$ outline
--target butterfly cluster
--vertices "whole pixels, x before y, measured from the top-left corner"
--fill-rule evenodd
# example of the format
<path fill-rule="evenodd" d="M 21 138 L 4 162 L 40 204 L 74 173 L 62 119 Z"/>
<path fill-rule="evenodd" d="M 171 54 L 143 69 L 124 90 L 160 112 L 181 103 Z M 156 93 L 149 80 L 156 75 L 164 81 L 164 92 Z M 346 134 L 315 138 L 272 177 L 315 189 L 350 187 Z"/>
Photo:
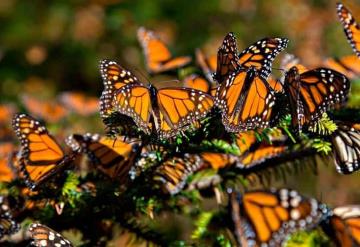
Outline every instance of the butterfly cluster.
<path fill-rule="evenodd" d="M 106 226 L 95 229 L 111 229 L 115 220 L 126 226 L 130 225 L 126 220 L 129 214 L 140 215 L 136 207 L 145 201 L 180 199 L 177 207 L 190 206 L 193 201 L 185 196 L 195 191 L 205 194 L 210 188 L 220 204 L 225 228 L 230 229 L 237 246 L 281 246 L 295 232 L 319 228 L 339 246 L 360 246 L 360 210 L 358 204 L 334 208 L 314 198 L 309 198 L 292 189 L 248 189 L 240 193 L 239 186 L 247 186 L 239 178 L 251 182 L 254 178 L 262 180 L 262 172 L 277 168 L 282 164 L 319 153 L 313 140 L 317 138 L 330 144 L 332 151 L 331 158 L 339 174 L 351 174 L 360 169 L 360 121 L 343 118 L 339 112 L 346 109 L 352 79 L 360 76 L 359 66 L 353 66 L 360 59 L 355 56 L 327 60 L 316 68 L 307 68 L 294 56 L 286 54 L 281 61 L 281 75 L 277 76 L 272 70 L 276 58 L 287 48 L 289 40 L 281 37 L 263 38 L 239 52 L 235 33 L 229 32 L 225 36 L 215 55 L 209 55 L 197 48 L 195 54 L 198 74 L 188 73 L 181 77 L 182 86 L 160 88 L 154 84 L 140 80 L 134 73 L 113 60 L 105 59 L 100 61 L 100 74 L 104 87 L 99 100 L 77 93 L 62 93 L 51 106 L 23 94 L 22 101 L 29 113 L 18 113 L 10 106 L 1 106 L 0 124 L 12 116 L 12 128 L 19 142 L 17 147 L 10 136 L 0 143 L 0 182 L 18 190 L 0 197 L 0 237 L 12 235 L 19 231 L 23 214 L 50 206 L 60 217 L 65 210 L 70 216 L 78 213 L 76 202 L 79 198 L 95 203 L 83 208 L 96 215 L 107 219 Z M 157 34 L 141 26 L 136 34 L 145 55 L 145 65 L 150 75 L 170 73 L 192 64 L 191 56 L 175 57 Z M 88 116 L 96 112 L 98 105 L 106 134 L 90 133 L 73 133 L 65 137 L 52 135 L 41 118 L 50 122 L 58 122 L 70 111 Z M 31 223 L 26 229 L 34 246 L 74 246 L 71 242 L 59 233 L 40 223 Z M 337 4 L 338 14 L 347 36 L 357 54 L 357 32 L 359 28 L 351 14 L 342 4 Z M 144 210 L 151 219 L 156 211 L 150 202 Z M 73 227 L 64 221 L 64 227 L 53 227 L 62 230 Z M 197 176 L 208 171 L 212 173 L 209 177 Z M 114 186 L 113 190 L 104 189 L 104 184 Z M 66 148 L 59 144 L 59 139 L 63 138 Z M 95 202 L 101 197 L 102 203 Z M 223 204 L 221 197 L 227 198 Z M 35 213 L 32 218 L 38 221 Z M 89 239 L 95 236 L 82 236 Z M 120 205 L 121 210 L 114 209 Z"/>

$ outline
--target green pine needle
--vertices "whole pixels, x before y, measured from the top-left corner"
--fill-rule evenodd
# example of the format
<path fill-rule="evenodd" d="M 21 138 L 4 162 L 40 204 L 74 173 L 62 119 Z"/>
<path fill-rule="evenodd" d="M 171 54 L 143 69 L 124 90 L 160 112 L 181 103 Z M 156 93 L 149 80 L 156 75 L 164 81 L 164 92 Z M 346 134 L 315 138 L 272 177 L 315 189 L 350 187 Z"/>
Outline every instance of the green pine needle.
<path fill-rule="evenodd" d="M 213 216 L 213 212 L 202 212 L 199 216 L 195 223 L 196 228 L 195 229 L 192 234 L 191 237 L 193 240 L 197 240 L 200 239 L 205 236 L 208 231 L 207 232 L 207 227 L 211 220 Z"/>
<path fill-rule="evenodd" d="M 330 152 L 332 151 L 331 144 L 331 143 L 318 138 L 317 138 L 313 140 L 312 147 L 316 149 L 318 153 L 324 153 L 326 155 Z"/>
<path fill-rule="evenodd" d="M 328 117 L 327 113 L 323 113 L 323 114 L 320 120 L 319 120 L 311 126 L 308 127 L 309 131 L 320 134 L 321 135 L 329 135 L 333 133 L 337 128 L 337 125 Z"/>
<path fill-rule="evenodd" d="M 209 140 L 205 140 L 200 144 L 204 149 L 220 151 L 222 152 L 236 155 L 240 155 L 240 152 L 238 148 L 234 143 L 233 145 L 223 140 L 215 139 L 214 140 L 208 141 Z"/>
<path fill-rule="evenodd" d="M 82 193 L 79 193 L 77 188 L 80 183 L 79 179 L 78 178 L 75 173 L 72 172 L 71 171 L 66 179 L 66 180 L 62 189 L 62 195 L 66 200 L 72 207 L 75 207 L 75 202 L 80 198 L 81 194 Z"/>

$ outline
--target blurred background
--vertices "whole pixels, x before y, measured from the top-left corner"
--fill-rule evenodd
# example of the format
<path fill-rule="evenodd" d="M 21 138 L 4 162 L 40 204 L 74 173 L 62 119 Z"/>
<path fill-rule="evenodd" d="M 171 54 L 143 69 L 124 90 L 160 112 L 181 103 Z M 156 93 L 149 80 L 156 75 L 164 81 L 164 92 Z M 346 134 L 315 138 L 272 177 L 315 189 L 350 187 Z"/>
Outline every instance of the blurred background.
<path fill-rule="evenodd" d="M 0 0 L 0 103 L 14 103 L 22 111 L 24 104 L 23 95 L 32 95 L 49 102 L 54 101 L 55 96 L 64 91 L 80 91 L 88 95 L 97 97 L 101 95 L 102 85 L 98 67 L 99 60 L 105 58 L 114 59 L 124 66 L 147 78 L 142 51 L 137 41 L 136 32 L 141 25 L 157 31 L 175 55 L 194 55 L 195 48 L 202 48 L 209 55 L 215 54 L 226 33 L 232 31 L 237 35 L 239 49 L 244 48 L 259 39 L 270 36 L 286 37 L 291 40 L 287 52 L 296 54 L 304 64 L 315 66 L 321 63 L 324 58 L 352 54 L 351 47 L 347 42 L 340 23 L 337 19 L 335 1 L 321 0 L 257 0 L 198 0 L 194 1 L 154 0 L 123 1 L 113 0 L 22 1 L 18 0 Z M 320 167 L 319 176 L 300 174 L 287 180 L 288 184 L 334 205 L 360 202 L 360 192 L 358 188 L 359 173 L 350 176 L 341 176 L 337 174 L 332 164 Z M 97 114 L 93 125 L 87 125 L 85 130 L 79 119 L 75 117 L 71 120 L 73 124 L 71 131 L 104 131 L 100 119 Z M 360 21 L 360 1 L 342 1 Z M 53 131 L 63 127 L 55 121 L 56 125 L 50 125 Z"/>

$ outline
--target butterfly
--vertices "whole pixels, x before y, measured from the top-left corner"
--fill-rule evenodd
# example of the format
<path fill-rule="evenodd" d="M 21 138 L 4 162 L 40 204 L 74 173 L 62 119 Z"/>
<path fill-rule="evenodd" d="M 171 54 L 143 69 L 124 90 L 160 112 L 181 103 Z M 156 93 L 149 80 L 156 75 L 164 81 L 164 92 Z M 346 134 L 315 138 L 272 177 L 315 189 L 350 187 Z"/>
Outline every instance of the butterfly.
<path fill-rule="evenodd" d="M 20 225 L 14 220 L 11 211 L 11 206 L 7 197 L 3 195 L 0 195 L 0 239 L 4 237 L 6 235 L 11 235 L 15 233 L 20 230 Z"/>
<path fill-rule="evenodd" d="M 239 162 L 242 164 L 238 167 L 247 169 L 260 164 L 264 163 L 269 160 L 283 154 L 287 151 L 287 146 L 283 144 L 286 140 L 286 137 L 284 136 L 281 137 L 282 140 L 277 141 L 273 141 L 272 144 L 268 143 L 265 141 L 259 141 L 257 140 L 253 131 L 249 131 L 247 132 L 243 132 L 236 135 L 236 143 L 241 151 L 239 158 Z"/>
<path fill-rule="evenodd" d="M 321 225 L 325 232 L 330 238 L 334 240 L 337 246 L 347 247 L 358 246 L 360 245 L 360 205 L 349 205 L 345 206 L 337 207 L 332 210 L 332 215 L 326 220 Z"/>
<path fill-rule="evenodd" d="M 54 138 L 54 137 L 49 134 L 48 131 L 44 125 L 34 118 L 26 114 L 16 114 L 13 118 L 13 128 L 21 143 L 21 149 L 19 153 L 20 157 L 19 164 L 21 171 L 24 176 L 25 182 L 29 188 L 34 189 L 66 166 L 70 164 L 75 157 L 75 153 L 71 153 L 66 155 Z"/>
<path fill-rule="evenodd" d="M 213 82 L 213 75 L 216 71 L 217 65 L 217 55 L 206 56 L 201 50 L 202 49 L 196 49 L 195 53 L 197 64 L 199 65 L 203 72 L 206 78 L 209 82 Z"/>
<path fill-rule="evenodd" d="M 172 87 L 157 89 L 151 84 L 147 87 L 136 79 L 134 83 L 126 85 L 120 88 L 116 93 L 113 105 L 115 105 L 118 112 L 132 118 L 138 127 L 147 134 L 156 132 L 160 138 L 167 138 L 172 137 L 180 132 L 189 128 L 194 123 L 207 115 L 211 110 L 214 104 L 213 97 L 200 91 L 192 89 L 180 87 Z"/>
<path fill-rule="evenodd" d="M 292 119 L 292 126 L 297 128 L 300 133 L 303 125 L 309 123 L 316 121 L 321 117 L 323 113 L 340 105 L 346 102 L 350 88 L 350 81 L 342 74 L 333 70 L 325 68 L 319 68 L 300 73 L 297 67 L 292 67 L 286 74 L 284 82 L 284 89 L 287 94 L 290 104 Z"/>
<path fill-rule="evenodd" d="M 233 223 L 232 228 L 238 242 L 241 246 L 280 246 L 289 236 L 292 233 L 299 230 L 307 230 L 316 227 L 328 214 L 328 210 L 326 206 L 319 203 L 313 198 L 305 198 L 296 191 L 283 188 L 279 189 L 250 191 L 243 194 L 231 191 L 229 203 L 230 215 Z"/>
<path fill-rule="evenodd" d="M 114 139 L 96 134 L 87 133 L 86 135 L 73 134 L 66 140 L 67 144 L 75 151 L 86 153 L 93 164 L 102 172 L 110 177 L 110 178 L 117 179 L 123 183 L 127 180 L 129 176 L 128 174 L 135 161 L 137 155 L 140 150 L 139 141 L 131 141 L 127 142 L 123 141 L 119 138 Z"/>
<path fill-rule="evenodd" d="M 29 230 L 32 240 L 33 240 L 32 244 L 37 247 L 58 247 L 56 246 L 63 247 L 73 247 L 72 243 L 67 239 L 65 238 L 59 233 L 53 230 L 46 226 L 39 223 L 33 223 L 29 226 Z"/>
<path fill-rule="evenodd" d="M 69 110 L 77 114 L 84 116 L 88 116 L 94 114 L 99 111 L 98 110 L 99 106 L 99 102 L 97 98 L 95 97 L 86 96 L 85 94 L 78 92 L 62 92 L 58 97 L 63 106 Z"/>
<path fill-rule="evenodd" d="M 203 152 L 200 154 L 201 162 L 201 168 L 211 168 L 215 170 L 221 169 L 224 168 L 231 167 L 239 165 L 239 160 L 238 156 L 230 154 L 220 153 L 207 152 Z"/>
<path fill-rule="evenodd" d="M 16 111 L 16 107 L 14 105 L 10 104 L 0 104 L 0 124 L 6 124 L 10 122 L 11 122 L 11 118 L 15 112 Z"/>
<path fill-rule="evenodd" d="M 215 99 L 215 105 L 220 109 L 222 116 L 222 122 L 228 132 L 237 132 L 251 129 L 268 127 L 275 99 L 275 93 L 270 87 L 265 79 L 259 75 L 255 68 L 251 67 L 246 70 L 240 70 L 231 74 L 226 81 L 217 88 Z"/>
<path fill-rule="evenodd" d="M 353 50 L 360 59 L 360 29 L 358 24 L 355 20 L 351 13 L 343 4 L 339 3 L 337 3 L 337 13 L 341 23 L 342 23 L 348 42 L 351 44 Z"/>
<path fill-rule="evenodd" d="M 329 58 L 324 61 L 324 66 L 330 68 L 343 74 L 350 79 L 354 79 L 360 77 L 360 62 L 359 58 L 355 55 L 350 55 L 339 58 Z"/>
<path fill-rule="evenodd" d="M 201 165 L 201 161 L 199 155 L 185 154 L 184 157 L 175 157 L 168 159 L 160 164 L 156 169 L 153 178 L 155 182 L 161 184 L 161 187 L 164 193 L 167 193 L 173 195 L 179 192 L 185 187 L 187 178 L 196 171 L 200 169 Z"/>
<path fill-rule="evenodd" d="M 247 69 L 253 67 L 257 70 L 259 75 L 264 78 L 267 79 L 271 72 L 272 68 L 272 63 L 277 55 L 283 50 L 287 47 L 289 40 L 285 38 L 265 38 L 258 41 L 254 43 L 240 53 L 238 51 L 236 43 L 236 39 L 234 34 L 230 32 L 226 35 L 222 44 L 218 51 L 217 60 L 217 67 L 216 72 L 214 78 L 218 83 L 222 83 L 230 75 L 239 68 Z"/>
<path fill-rule="evenodd" d="M 212 86 L 210 82 L 203 77 L 195 74 L 191 74 L 191 75 L 186 76 L 183 81 L 183 83 L 184 87 L 194 89 L 206 93 L 210 94 L 217 91 L 213 89 L 212 90 Z"/>
<path fill-rule="evenodd" d="M 48 122 L 55 123 L 56 123 L 65 118 L 68 114 L 68 113 L 67 109 L 62 106 L 59 102 L 55 101 L 46 101 L 40 100 L 34 97 L 26 95 L 23 95 L 21 99 L 24 106 L 29 113 Z"/>
<path fill-rule="evenodd" d="M 333 148 L 333 152 L 336 169 L 339 173 L 349 174 L 354 172 L 360 169 L 360 126 L 357 124 L 348 125 L 343 123 L 338 123 L 338 129 L 333 133 L 331 137 Z"/>
<path fill-rule="evenodd" d="M 11 165 L 12 165 L 12 158 L 16 148 L 12 143 L 13 142 L 3 142 L 5 143 L 0 143 L 0 183 L 3 182 L 10 182 L 15 179 L 17 175 L 14 169 Z"/>
<path fill-rule="evenodd" d="M 173 57 L 166 45 L 154 32 L 147 29 L 143 27 L 140 27 L 137 33 L 138 39 L 144 51 L 146 64 L 147 69 L 149 73 L 159 73 L 167 71 L 176 69 L 184 66 L 191 62 L 191 57 L 187 56 L 177 57 Z"/>

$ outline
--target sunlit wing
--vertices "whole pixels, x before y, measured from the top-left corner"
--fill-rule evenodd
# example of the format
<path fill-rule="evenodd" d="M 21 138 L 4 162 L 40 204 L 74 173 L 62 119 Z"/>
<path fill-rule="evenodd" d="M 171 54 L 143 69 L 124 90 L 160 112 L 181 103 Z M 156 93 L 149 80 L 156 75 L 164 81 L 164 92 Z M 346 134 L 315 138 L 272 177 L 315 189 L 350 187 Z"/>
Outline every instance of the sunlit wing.
<path fill-rule="evenodd" d="M 192 74 L 184 78 L 183 83 L 184 81 L 184 87 L 185 87 L 201 91 L 207 93 L 209 93 L 211 88 L 211 84 L 205 78 L 195 74 Z"/>
<path fill-rule="evenodd" d="M 100 61 L 100 70 L 101 76 L 103 81 L 104 89 L 100 98 L 100 116 L 103 118 L 109 116 L 114 110 L 113 100 L 115 96 L 116 91 L 127 84 L 138 83 L 138 78 L 129 71 L 123 68 L 118 64 L 114 61 L 105 59 Z"/>
<path fill-rule="evenodd" d="M 217 55 L 206 56 L 200 49 L 196 49 L 196 54 L 195 52 L 196 57 L 196 61 L 198 65 L 199 65 L 203 72 L 209 82 L 213 82 L 213 75 L 216 71 L 217 65 Z"/>
<path fill-rule="evenodd" d="M 212 96 L 197 90 L 186 88 L 163 88 L 158 90 L 157 97 L 157 102 L 161 116 L 161 126 L 157 128 L 162 136 L 165 138 L 175 135 L 181 131 L 187 129 L 192 124 L 204 117 L 210 112 L 214 104 Z"/>
<path fill-rule="evenodd" d="M 25 181 L 30 188 L 33 188 L 45 180 L 56 172 L 65 164 L 64 160 L 65 156 L 63 151 L 59 145 L 55 140 L 48 132 L 45 126 L 43 125 L 37 120 L 26 114 L 16 114 L 13 119 L 13 127 L 21 143 L 20 157 L 20 164 L 19 164 L 24 175 Z"/>
<path fill-rule="evenodd" d="M 329 58 L 324 61 L 324 66 L 339 72 L 343 74 L 350 79 L 360 78 L 360 59 L 355 55 L 348 55 L 350 56 L 346 56 L 339 58 Z"/>
<path fill-rule="evenodd" d="M 267 81 L 256 74 L 258 73 L 252 68 L 248 70 L 241 70 L 237 73 L 233 73 L 226 81 L 220 85 L 216 94 L 216 104 L 222 112 L 222 121 L 227 131 L 232 132 L 237 132 L 249 129 L 268 127 L 273 105 L 275 100 L 274 93 L 269 86 Z"/>
<path fill-rule="evenodd" d="M 99 111 L 99 102 L 98 98 L 89 96 L 86 96 L 85 94 L 78 92 L 64 92 L 59 95 L 59 100 L 64 106 L 64 107 L 73 112 L 80 115 L 87 116 L 94 114 Z"/>

